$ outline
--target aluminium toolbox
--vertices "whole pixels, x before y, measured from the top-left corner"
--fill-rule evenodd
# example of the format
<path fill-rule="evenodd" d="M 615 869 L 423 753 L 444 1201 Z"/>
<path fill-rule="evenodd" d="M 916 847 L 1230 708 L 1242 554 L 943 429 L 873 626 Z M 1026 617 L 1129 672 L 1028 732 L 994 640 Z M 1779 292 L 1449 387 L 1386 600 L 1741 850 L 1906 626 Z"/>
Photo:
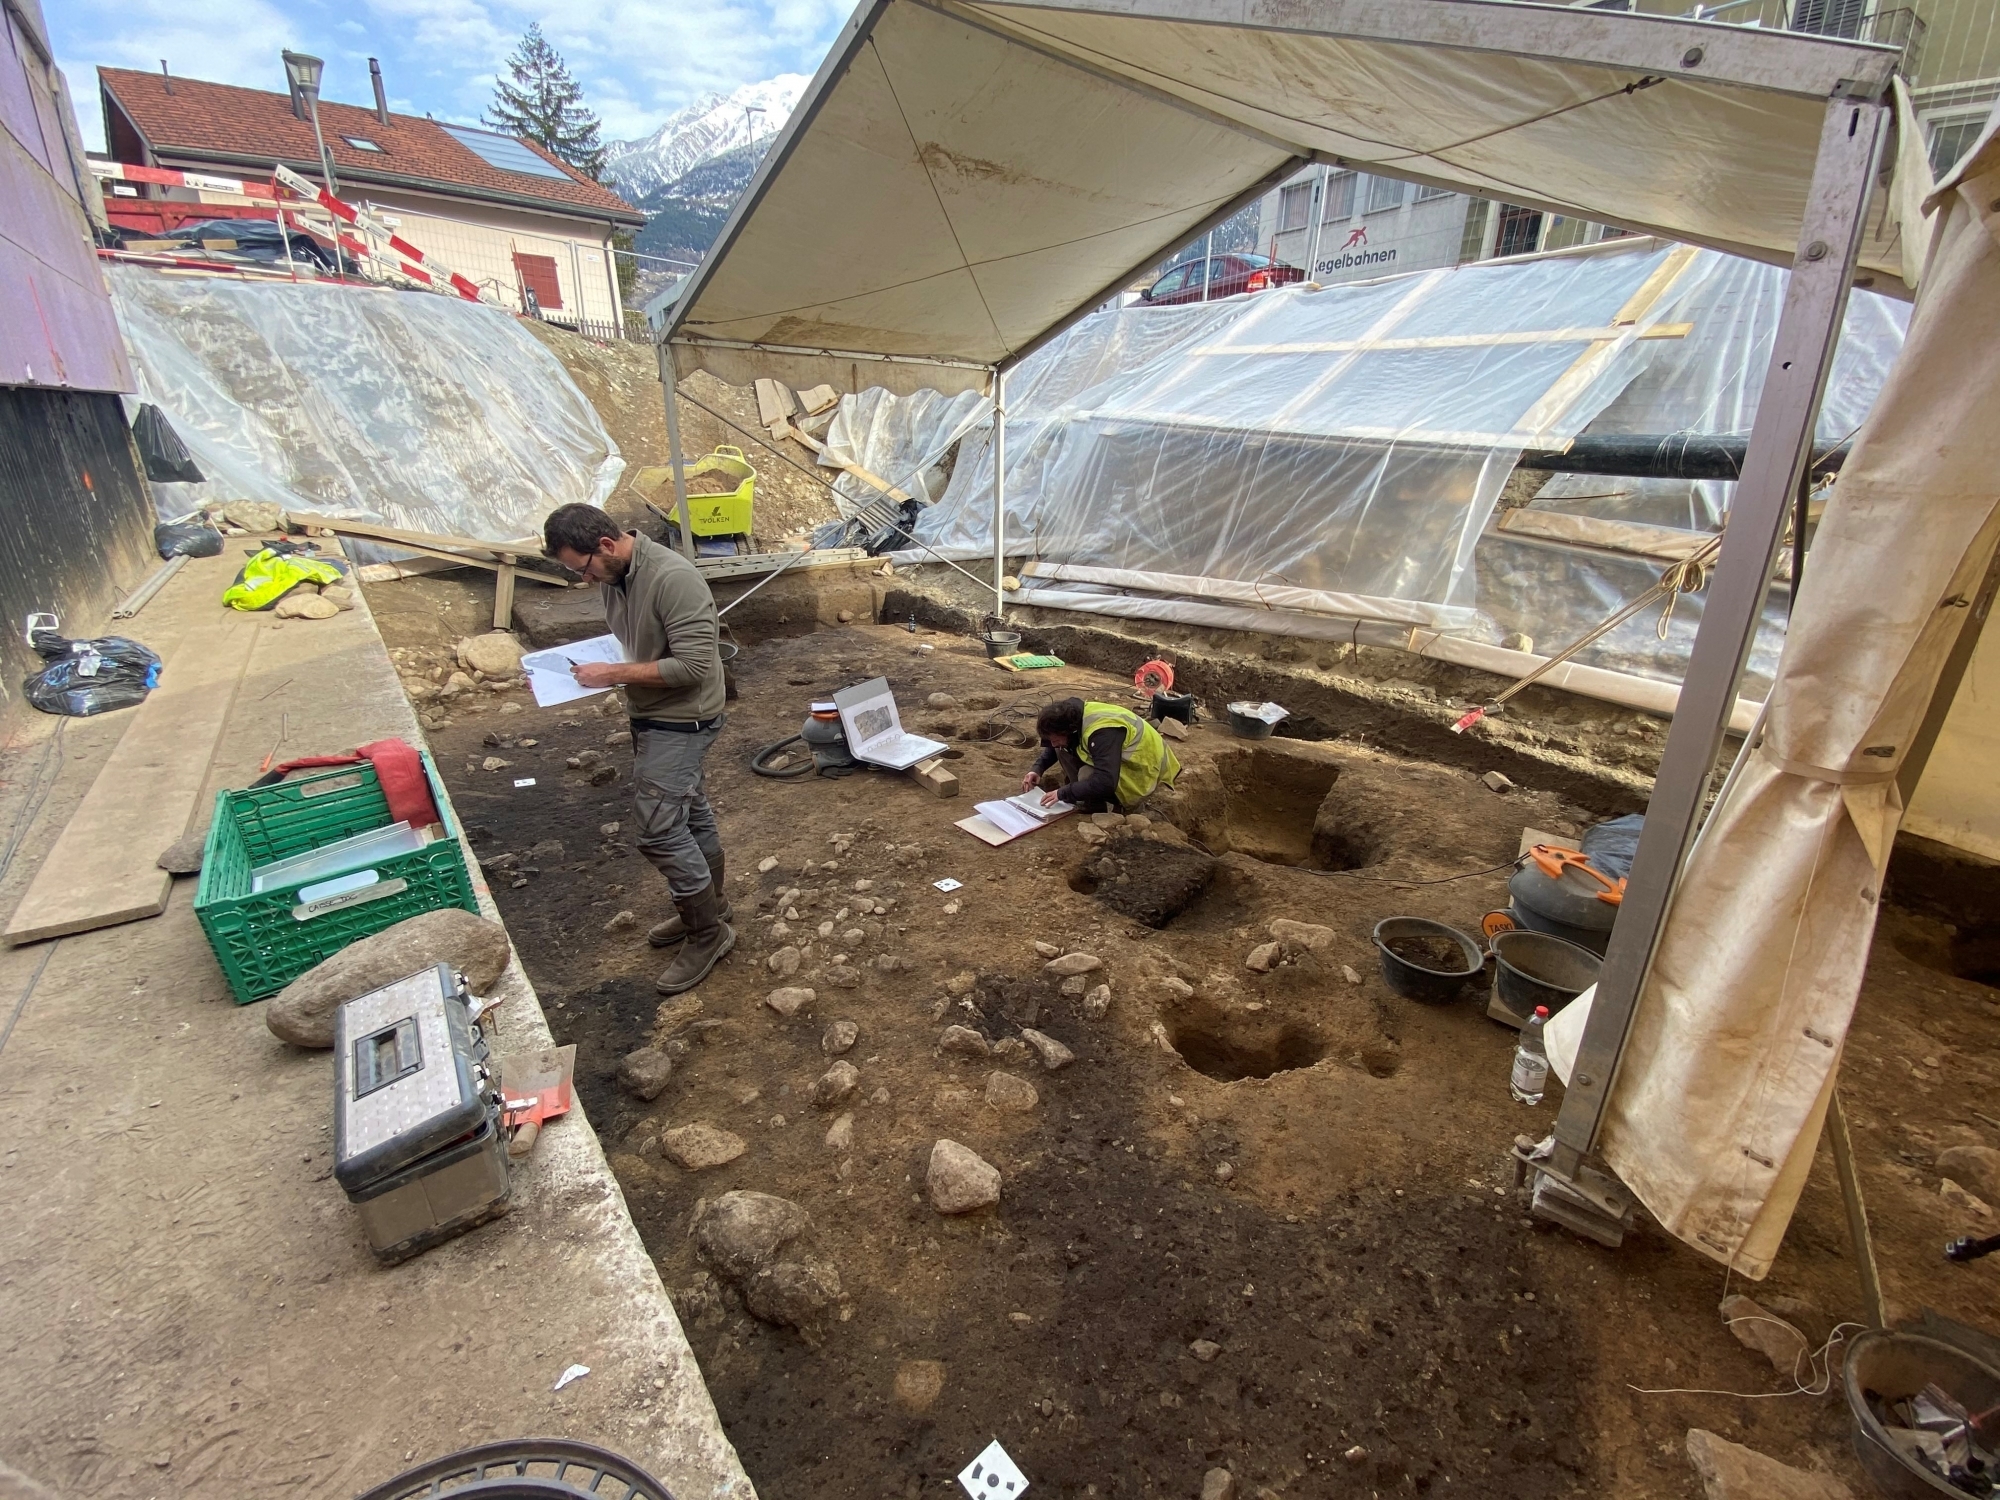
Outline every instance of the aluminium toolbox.
<path fill-rule="evenodd" d="M 385 1264 L 396 1263 L 508 1211 L 510 1180 L 498 1090 L 487 1066 L 487 1045 L 471 1017 L 464 980 L 441 963 L 345 1003 L 335 1013 L 335 1179 L 358 1208 L 372 1252 Z"/>
<path fill-rule="evenodd" d="M 265 999 L 352 942 L 423 912 L 453 906 L 476 912 L 478 907 L 452 811 L 429 754 L 422 755 L 425 774 L 442 821 L 442 837 L 341 878 L 338 892 L 312 896 L 318 882 L 310 873 L 262 892 L 253 890 L 255 869 L 390 825 L 389 808 L 372 765 L 363 763 L 296 777 L 271 786 L 218 792 L 194 904 L 196 915 L 239 1005 Z"/>

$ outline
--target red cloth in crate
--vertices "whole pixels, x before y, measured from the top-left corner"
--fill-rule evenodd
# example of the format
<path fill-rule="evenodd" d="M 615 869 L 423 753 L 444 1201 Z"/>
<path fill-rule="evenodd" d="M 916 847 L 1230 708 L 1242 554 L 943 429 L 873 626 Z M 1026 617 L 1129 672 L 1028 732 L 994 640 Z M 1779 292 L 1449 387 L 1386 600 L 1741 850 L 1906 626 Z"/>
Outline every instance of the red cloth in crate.
<path fill-rule="evenodd" d="M 419 751 L 399 737 L 373 742 L 346 754 L 298 758 L 278 765 L 252 785 L 259 786 L 277 783 L 294 770 L 356 764 L 366 760 L 373 764 L 393 822 L 405 821 L 418 830 L 443 821 L 431 793 Z"/>

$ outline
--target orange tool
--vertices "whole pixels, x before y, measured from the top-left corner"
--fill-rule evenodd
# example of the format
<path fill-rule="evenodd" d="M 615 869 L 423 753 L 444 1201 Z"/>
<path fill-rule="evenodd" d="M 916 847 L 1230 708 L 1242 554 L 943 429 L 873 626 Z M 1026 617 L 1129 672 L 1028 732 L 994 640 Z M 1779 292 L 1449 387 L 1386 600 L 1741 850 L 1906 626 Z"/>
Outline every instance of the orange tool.
<path fill-rule="evenodd" d="M 1566 868 L 1574 867 L 1598 882 L 1604 889 L 1596 893 L 1596 899 L 1612 906 L 1621 905 L 1626 886 L 1625 877 L 1613 879 L 1594 867 L 1586 853 L 1538 843 L 1529 850 L 1530 857 L 1543 874 L 1553 880 L 1560 879 Z"/>

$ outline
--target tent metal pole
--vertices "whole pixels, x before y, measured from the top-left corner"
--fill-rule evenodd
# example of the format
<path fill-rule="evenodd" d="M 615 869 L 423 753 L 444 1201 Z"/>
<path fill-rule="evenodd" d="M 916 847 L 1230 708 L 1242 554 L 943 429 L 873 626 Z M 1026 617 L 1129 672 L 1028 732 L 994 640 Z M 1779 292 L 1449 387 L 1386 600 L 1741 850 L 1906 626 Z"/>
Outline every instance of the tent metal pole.
<path fill-rule="evenodd" d="M 1313 217 L 1308 233 L 1305 273 L 1307 281 L 1316 280 L 1316 268 L 1332 168 L 1321 165 L 1313 190 L 1309 197 L 1309 210 Z"/>
<path fill-rule="evenodd" d="M 687 497 L 687 488 L 677 409 L 677 382 L 671 347 L 664 339 L 657 345 L 660 379 L 662 385 L 669 445 L 669 457 L 673 480 L 680 538 L 679 547 L 684 556 L 693 562 L 695 555 Z"/>
<path fill-rule="evenodd" d="M 1603 1205 L 1602 1177 L 1594 1194 L 1582 1180 L 1585 1159 L 1594 1152 L 1644 983 L 1656 952 L 1683 863 L 1701 815 L 1795 490 L 1810 452 L 1815 422 L 1846 305 L 1888 111 L 1878 103 L 1835 96 L 1827 106 L 1800 239 L 1728 529 L 1646 816 L 1646 823 L 1556 1127 L 1552 1155 L 1542 1170 Z"/>
<path fill-rule="evenodd" d="M 996 370 L 994 376 L 994 490 L 993 513 L 994 615 L 997 622 L 1004 623 L 1005 596 L 1003 587 L 1004 571 L 1005 459 L 1006 437 L 1005 372 Z"/>

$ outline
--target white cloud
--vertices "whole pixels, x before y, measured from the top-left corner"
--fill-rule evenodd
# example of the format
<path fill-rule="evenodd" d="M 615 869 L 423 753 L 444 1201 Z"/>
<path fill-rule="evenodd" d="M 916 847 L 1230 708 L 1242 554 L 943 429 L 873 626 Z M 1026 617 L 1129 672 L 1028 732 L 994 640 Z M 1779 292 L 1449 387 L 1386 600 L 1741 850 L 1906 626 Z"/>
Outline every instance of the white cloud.
<path fill-rule="evenodd" d="M 278 53 L 288 46 L 314 52 L 328 61 L 324 86 L 330 99 L 372 103 L 365 58 L 379 56 L 395 107 L 462 121 L 475 120 L 491 102 L 494 80 L 529 23 L 537 20 L 586 90 L 586 101 L 604 121 L 606 139 L 637 139 L 702 93 L 723 92 L 786 72 L 812 72 L 847 14 L 845 0 L 613 0 L 549 10 L 536 0 L 370 0 L 340 9 L 303 4 L 285 11 L 267 0 L 63 0 L 49 8 L 49 23 L 91 147 L 103 144 L 94 67 L 106 65 L 154 69 L 162 56 L 184 75 L 276 91 L 284 85 Z"/>

